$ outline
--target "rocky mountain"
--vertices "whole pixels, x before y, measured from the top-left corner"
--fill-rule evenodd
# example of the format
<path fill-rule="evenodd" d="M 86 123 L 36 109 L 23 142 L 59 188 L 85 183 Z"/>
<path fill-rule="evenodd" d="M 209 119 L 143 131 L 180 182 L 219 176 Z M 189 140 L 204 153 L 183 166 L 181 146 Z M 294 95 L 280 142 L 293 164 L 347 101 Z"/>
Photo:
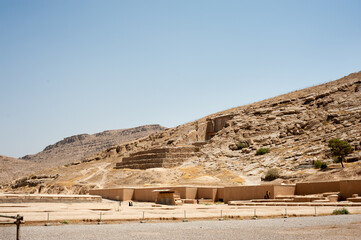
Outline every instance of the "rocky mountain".
<path fill-rule="evenodd" d="M 261 183 L 269 169 L 274 168 L 278 170 L 280 178 L 274 181 L 289 183 L 297 181 L 340 179 L 345 178 L 361 178 L 361 107 L 361 72 L 357 72 L 335 81 L 293 92 L 252 104 L 231 109 L 210 115 L 196 121 L 162 131 L 127 143 L 114 146 L 66 166 L 50 169 L 39 173 L 57 177 L 45 182 L 39 182 L 39 186 L 16 188 L 20 191 L 37 192 L 41 186 L 41 192 L 86 192 L 88 188 L 101 187 L 191 184 L 202 185 L 232 185 Z M 348 157 L 344 168 L 334 161 L 327 144 L 332 137 L 348 141 L 354 150 Z M 316 169 L 313 164 L 317 160 L 324 162 L 329 166 L 325 169 Z"/>
<path fill-rule="evenodd" d="M 9 181 L 34 171 L 46 168 L 61 166 L 89 156 L 95 153 L 106 149 L 112 146 L 131 141 L 165 129 L 167 129 L 159 125 L 147 125 L 133 128 L 116 130 L 111 130 L 93 134 L 82 134 L 68 137 L 54 144 L 47 146 L 43 151 L 33 155 L 27 155 L 19 159 L 4 157 L 0 157 L 1 170 L 0 178 L 0 182 Z"/>
<path fill-rule="evenodd" d="M 61 166 L 86 157 L 115 145 L 131 141 L 148 135 L 152 133 L 164 130 L 165 128 L 159 125 L 147 125 L 128 129 L 110 130 L 90 135 L 91 134 L 82 134 L 68 137 L 52 145 L 47 146 L 43 151 L 33 155 L 27 155 L 21 158 L 21 159 L 39 163 L 47 167 Z"/>

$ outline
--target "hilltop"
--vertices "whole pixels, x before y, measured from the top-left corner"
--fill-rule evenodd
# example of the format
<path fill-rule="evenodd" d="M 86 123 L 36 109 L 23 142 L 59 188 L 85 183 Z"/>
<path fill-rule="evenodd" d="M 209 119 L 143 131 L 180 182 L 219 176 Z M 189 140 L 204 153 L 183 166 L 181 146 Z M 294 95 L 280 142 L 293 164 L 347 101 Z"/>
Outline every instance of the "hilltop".
<path fill-rule="evenodd" d="M 69 165 L 46 170 L 38 173 L 54 177 L 48 179 L 46 183 L 40 181 L 38 186 L 30 187 L 23 184 L 19 191 L 39 192 L 69 192 L 84 193 L 90 188 L 100 187 L 163 185 L 191 184 L 200 185 L 225 185 L 258 184 L 262 182 L 267 171 L 272 168 L 277 168 L 281 177 L 275 181 L 287 183 L 298 181 L 339 179 L 348 178 L 361 178 L 361 102 L 361 72 L 357 72 L 335 81 L 300 90 L 248 105 L 234 108 L 210 115 L 195 121 L 159 132 L 130 142 L 113 146 L 87 157 L 78 160 Z M 327 146 L 328 139 L 337 138 L 348 141 L 352 145 L 353 151 L 344 170 L 334 161 Z M 317 159 L 328 164 L 328 168 L 324 170 L 314 169 L 313 164 Z M 256 154 L 261 147 L 270 151 L 262 156 Z"/>
<path fill-rule="evenodd" d="M 64 139 L 44 148 L 44 150 L 34 155 L 27 155 L 19 159 L 7 157 L 0 157 L 0 163 L 2 171 L 0 175 L 0 182 L 9 181 L 37 170 L 54 167 L 65 165 L 103 150 L 115 145 L 131 141 L 165 129 L 165 127 L 156 124 L 154 125 L 148 125 L 125 129 L 103 131 L 103 132 L 92 134 L 81 134 L 64 138 Z"/>

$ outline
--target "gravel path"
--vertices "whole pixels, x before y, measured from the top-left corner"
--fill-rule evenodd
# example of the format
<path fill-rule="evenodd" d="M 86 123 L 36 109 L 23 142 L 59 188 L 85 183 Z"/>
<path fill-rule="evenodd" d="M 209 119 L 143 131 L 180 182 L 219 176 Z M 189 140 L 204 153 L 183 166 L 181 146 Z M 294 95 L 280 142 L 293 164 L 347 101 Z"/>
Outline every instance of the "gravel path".
<path fill-rule="evenodd" d="M 250 220 L 206 221 L 155 223 L 135 223 L 115 224 L 93 225 L 72 225 L 52 226 L 48 227 L 42 226 L 25 226 L 21 227 L 21 240 L 38 240 L 73 239 L 80 240 L 84 239 L 91 240 L 105 239 L 109 240 L 116 239 L 150 239 L 154 240 L 167 239 L 197 240 L 204 239 L 216 240 L 220 239 L 224 240 L 245 239 L 265 239 L 269 240 L 292 239 L 315 239 L 319 240 L 328 239 L 342 240 L 357 239 L 361 239 L 361 215 L 342 215 L 338 216 L 308 217 Z M 0 227 L 0 240 L 4 240 L 15 239 L 15 226 L 10 227 Z"/>

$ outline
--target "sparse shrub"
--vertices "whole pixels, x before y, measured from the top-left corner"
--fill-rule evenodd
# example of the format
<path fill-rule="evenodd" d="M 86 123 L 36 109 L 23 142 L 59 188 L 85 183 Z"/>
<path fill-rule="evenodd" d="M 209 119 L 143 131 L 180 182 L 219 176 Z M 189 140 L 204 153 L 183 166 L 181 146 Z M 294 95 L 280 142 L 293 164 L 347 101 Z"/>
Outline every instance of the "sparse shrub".
<path fill-rule="evenodd" d="M 332 214 L 335 215 L 337 215 L 350 214 L 350 213 L 346 208 L 343 208 L 339 209 L 335 209 Z"/>
<path fill-rule="evenodd" d="M 68 224 L 68 221 L 67 220 L 63 220 L 62 219 L 61 224 Z"/>
<path fill-rule="evenodd" d="M 318 160 L 314 162 L 314 166 L 315 168 L 326 169 L 327 168 L 327 164 L 324 162 Z"/>
<path fill-rule="evenodd" d="M 352 149 L 350 144 L 346 141 L 345 141 L 338 139 L 330 139 L 328 143 L 328 147 L 329 147 L 334 157 L 338 157 L 337 158 L 341 164 L 342 167 L 344 168 L 343 162 L 348 154 L 351 153 Z"/>
<path fill-rule="evenodd" d="M 195 150 L 195 152 L 200 152 L 200 147 L 196 147 Z"/>
<path fill-rule="evenodd" d="M 328 125 L 330 122 L 326 120 L 322 120 L 324 121 L 320 122 L 324 125 Z"/>
<path fill-rule="evenodd" d="M 270 152 L 270 149 L 268 148 L 259 148 L 261 149 L 257 149 L 256 154 L 257 155 L 263 155 Z"/>
<path fill-rule="evenodd" d="M 339 158 L 334 156 L 333 158 L 333 162 L 336 163 L 340 163 L 340 162 Z"/>
<path fill-rule="evenodd" d="M 240 150 L 244 148 L 248 148 L 249 146 L 249 144 L 248 143 L 240 142 L 237 144 L 237 150 Z"/>
<path fill-rule="evenodd" d="M 277 168 L 272 168 L 268 170 L 266 174 L 264 179 L 267 181 L 271 181 L 276 179 L 280 177 L 279 172 Z"/>

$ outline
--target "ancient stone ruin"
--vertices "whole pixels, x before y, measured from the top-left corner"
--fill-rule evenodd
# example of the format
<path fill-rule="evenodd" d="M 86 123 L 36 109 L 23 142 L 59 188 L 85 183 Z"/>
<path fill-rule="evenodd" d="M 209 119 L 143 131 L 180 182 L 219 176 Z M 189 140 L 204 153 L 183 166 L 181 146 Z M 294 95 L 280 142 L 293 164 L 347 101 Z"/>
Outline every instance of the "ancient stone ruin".
<path fill-rule="evenodd" d="M 152 149 L 144 151 L 137 152 L 132 154 L 128 157 L 123 157 L 122 162 L 116 163 L 115 169 L 126 168 L 137 169 L 159 168 L 163 167 L 167 168 L 179 166 L 188 158 L 196 155 L 197 148 L 193 146 L 187 146 L 183 147 L 172 147 Z"/>
<path fill-rule="evenodd" d="M 205 138 L 206 141 L 210 140 L 217 132 L 221 130 L 226 126 L 226 122 L 232 119 L 233 117 L 233 115 L 224 115 L 211 119 L 207 119 L 207 126 Z"/>
<path fill-rule="evenodd" d="M 214 136 L 221 130 L 225 127 L 227 122 L 233 118 L 233 115 L 222 115 L 213 118 L 209 118 L 204 122 L 196 126 L 196 138 L 188 138 L 190 146 L 179 146 L 156 148 L 148 150 L 133 153 L 128 157 L 123 157 L 122 162 L 116 163 L 115 169 L 129 168 L 134 169 L 138 169 L 159 168 L 161 167 L 166 168 L 175 167 L 180 165 L 189 158 L 195 156 L 199 150 L 199 146 L 204 144 Z"/>

